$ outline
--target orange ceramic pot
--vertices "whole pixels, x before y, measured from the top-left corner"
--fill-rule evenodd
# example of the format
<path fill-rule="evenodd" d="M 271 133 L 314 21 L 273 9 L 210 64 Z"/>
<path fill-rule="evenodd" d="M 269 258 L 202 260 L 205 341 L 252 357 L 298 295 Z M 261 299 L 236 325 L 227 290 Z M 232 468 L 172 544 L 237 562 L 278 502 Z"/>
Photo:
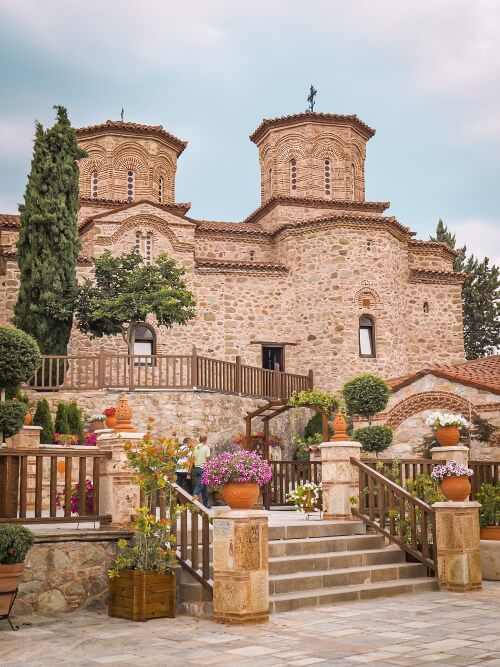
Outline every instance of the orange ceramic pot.
<path fill-rule="evenodd" d="M 22 575 L 24 567 L 24 563 L 19 563 L 15 564 L 0 564 L 0 594 L 15 591 L 18 585 Z M 5 615 L 8 613 L 12 599 L 12 596 L 8 595 L 0 595 L 0 616 Z"/>
<path fill-rule="evenodd" d="M 460 439 L 460 432 L 458 428 L 454 426 L 446 426 L 437 428 L 435 432 L 436 440 L 440 446 L 452 446 L 457 445 Z"/>
<path fill-rule="evenodd" d="M 100 421 L 93 421 L 91 424 L 93 430 L 100 430 L 105 428 L 104 422 Z M 116 417 L 112 417 L 115 419 L 116 421 Z M 106 417 L 106 421 L 107 423 L 107 419 Z"/>
<path fill-rule="evenodd" d="M 239 483 L 235 482 L 226 484 L 222 489 L 222 495 L 226 504 L 230 506 L 233 509 L 250 509 L 255 505 L 259 495 L 259 485 L 256 483 Z"/>
<path fill-rule="evenodd" d="M 106 427 L 112 429 L 116 427 L 118 420 L 115 414 L 111 416 L 106 416 Z"/>
<path fill-rule="evenodd" d="M 32 421 L 33 418 L 31 413 L 28 411 L 25 416 L 24 421 L 24 425 L 27 426 L 31 425 Z"/>
<path fill-rule="evenodd" d="M 500 526 L 487 526 L 480 529 L 480 540 L 491 540 L 500 541 Z"/>
<path fill-rule="evenodd" d="M 466 500 L 470 494 L 471 490 L 471 484 L 467 476 L 453 476 L 449 477 L 445 477 L 440 484 L 440 490 L 445 495 L 448 500 L 461 502 Z"/>

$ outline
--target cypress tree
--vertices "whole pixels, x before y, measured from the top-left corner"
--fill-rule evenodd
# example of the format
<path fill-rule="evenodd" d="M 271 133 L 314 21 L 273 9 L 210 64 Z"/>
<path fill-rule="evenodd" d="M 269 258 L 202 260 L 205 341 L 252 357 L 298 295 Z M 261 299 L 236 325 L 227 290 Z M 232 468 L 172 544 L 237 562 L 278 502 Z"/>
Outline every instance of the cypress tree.
<path fill-rule="evenodd" d="M 466 247 L 456 248 L 456 236 L 450 232 L 440 219 L 437 225 L 435 238 L 431 236 L 429 240 L 444 242 L 453 249 L 457 249 L 460 253 L 454 263 L 454 271 L 468 273 L 462 289 L 462 302 L 465 355 L 467 359 L 473 359 L 495 353 L 500 346 L 500 268 L 494 265 L 490 266 L 488 258 L 484 258 L 481 262 L 472 255 L 467 258 Z"/>
<path fill-rule="evenodd" d="M 31 334 L 37 341 L 43 354 L 66 354 L 73 321 L 73 303 L 77 285 L 76 274 L 76 265 L 80 247 L 77 226 L 77 218 L 79 187 L 79 173 L 76 161 L 87 155 L 78 145 L 65 108 L 58 105 L 56 123 L 46 131 L 37 122 L 32 163 L 23 203 L 19 208 L 21 216 L 20 232 L 17 247 L 17 256 L 20 273 L 20 288 L 13 319 L 16 326 Z"/>
<path fill-rule="evenodd" d="M 40 426 L 42 427 L 41 438 L 41 444 L 52 444 L 54 440 L 54 429 L 48 402 L 45 398 L 37 401 L 36 411 L 33 420 L 33 425 Z"/>
<path fill-rule="evenodd" d="M 70 428 L 68 417 L 67 403 L 59 402 L 57 408 L 57 409 L 54 427 L 56 433 L 63 435 L 68 434 L 73 434 Z"/>
<path fill-rule="evenodd" d="M 66 405 L 66 413 L 69 429 L 69 434 L 78 434 L 79 444 L 83 444 L 84 422 L 82 416 L 82 411 L 78 407 L 76 401 L 72 401 Z"/>

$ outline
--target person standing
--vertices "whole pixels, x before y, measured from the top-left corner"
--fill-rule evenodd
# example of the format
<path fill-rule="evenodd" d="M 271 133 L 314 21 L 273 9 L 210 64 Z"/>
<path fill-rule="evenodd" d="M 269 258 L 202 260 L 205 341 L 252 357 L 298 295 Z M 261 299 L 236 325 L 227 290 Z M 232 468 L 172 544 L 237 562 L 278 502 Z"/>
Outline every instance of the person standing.
<path fill-rule="evenodd" d="M 210 457 L 211 451 L 207 444 L 207 435 L 203 435 L 199 437 L 199 441 L 195 447 L 193 455 L 194 461 L 192 470 L 193 484 L 193 496 L 201 496 L 202 503 L 208 508 L 208 490 L 206 485 L 202 484 L 201 478 L 204 465 Z"/>
<path fill-rule="evenodd" d="M 176 482 L 182 489 L 191 494 L 192 494 L 191 468 L 192 462 L 191 452 L 192 448 L 191 444 L 192 442 L 189 437 L 185 437 L 182 442 L 178 451 L 182 457 L 178 459 L 176 471 Z"/>

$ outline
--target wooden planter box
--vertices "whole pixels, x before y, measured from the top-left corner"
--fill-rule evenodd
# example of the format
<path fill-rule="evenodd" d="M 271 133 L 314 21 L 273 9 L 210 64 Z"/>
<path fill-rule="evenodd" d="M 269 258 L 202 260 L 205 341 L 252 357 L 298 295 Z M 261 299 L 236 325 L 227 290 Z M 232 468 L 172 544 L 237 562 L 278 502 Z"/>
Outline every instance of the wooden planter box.
<path fill-rule="evenodd" d="M 154 618 L 169 617 L 174 619 L 176 608 L 176 589 L 174 573 L 161 573 L 153 571 L 123 570 L 118 578 L 109 580 L 109 606 L 108 610 L 109 616 L 122 618 L 137 621 L 144 621 Z"/>

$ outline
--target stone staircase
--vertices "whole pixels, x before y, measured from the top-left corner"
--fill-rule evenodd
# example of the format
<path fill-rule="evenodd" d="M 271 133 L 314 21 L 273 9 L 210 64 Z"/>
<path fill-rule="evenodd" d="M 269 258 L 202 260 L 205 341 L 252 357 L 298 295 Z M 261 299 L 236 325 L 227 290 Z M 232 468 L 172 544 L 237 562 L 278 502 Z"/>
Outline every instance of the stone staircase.
<path fill-rule="evenodd" d="M 426 567 L 418 563 L 406 562 L 406 552 L 393 545 L 386 545 L 383 537 L 366 531 L 366 525 L 360 521 L 321 521 L 313 519 L 308 521 L 295 515 L 294 520 L 271 521 L 269 528 L 269 574 L 270 612 L 274 613 L 340 602 L 433 590 L 437 589 L 437 580 L 426 576 Z M 179 577 L 178 596 L 182 604 L 182 610 L 193 615 L 204 615 L 211 612 L 211 604 L 205 590 L 185 572 Z"/>

